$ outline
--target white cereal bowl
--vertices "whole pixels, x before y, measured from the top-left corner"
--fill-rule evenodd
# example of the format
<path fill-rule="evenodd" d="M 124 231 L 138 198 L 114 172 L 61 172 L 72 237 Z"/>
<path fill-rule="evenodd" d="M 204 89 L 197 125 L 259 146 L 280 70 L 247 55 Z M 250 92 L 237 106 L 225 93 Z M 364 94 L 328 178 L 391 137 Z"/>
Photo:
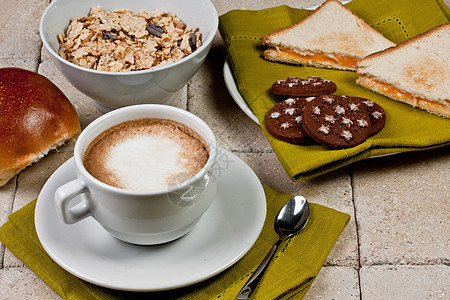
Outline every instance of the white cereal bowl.
<path fill-rule="evenodd" d="M 51 59 L 73 86 L 92 99 L 97 108 L 103 113 L 120 107 L 138 104 L 169 104 L 172 100 L 175 92 L 181 89 L 196 73 L 205 59 L 210 49 L 213 40 L 218 28 L 218 17 L 216 9 L 210 0 L 154 0 L 150 1 L 144 0 L 54 0 L 45 10 L 40 22 L 40 35 L 44 46 L 50 54 Z M 81 67 L 66 60 L 58 55 L 59 47 L 57 35 L 65 31 L 71 19 L 76 17 L 87 16 L 92 6 L 100 6 L 105 10 L 130 9 L 134 14 L 143 9 L 150 11 L 157 9 L 176 14 L 183 22 L 191 27 L 198 27 L 202 36 L 202 46 L 191 54 L 176 62 L 146 70 L 123 72 L 117 72 L 99 71 Z"/>

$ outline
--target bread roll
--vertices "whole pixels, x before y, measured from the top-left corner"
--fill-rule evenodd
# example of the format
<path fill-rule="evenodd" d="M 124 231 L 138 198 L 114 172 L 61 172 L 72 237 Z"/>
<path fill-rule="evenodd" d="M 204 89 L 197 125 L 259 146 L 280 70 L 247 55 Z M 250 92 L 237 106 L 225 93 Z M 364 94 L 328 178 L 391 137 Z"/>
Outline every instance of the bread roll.
<path fill-rule="evenodd" d="M 68 140 L 78 135 L 80 131 L 80 125 L 77 113 L 71 103 L 58 87 L 42 75 L 27 70 L 16 68 L 1 68 L 0 73 L 0 186 L 5 184 L 24 168 L 40 159 L 51 150 L 56 148 Z"/>

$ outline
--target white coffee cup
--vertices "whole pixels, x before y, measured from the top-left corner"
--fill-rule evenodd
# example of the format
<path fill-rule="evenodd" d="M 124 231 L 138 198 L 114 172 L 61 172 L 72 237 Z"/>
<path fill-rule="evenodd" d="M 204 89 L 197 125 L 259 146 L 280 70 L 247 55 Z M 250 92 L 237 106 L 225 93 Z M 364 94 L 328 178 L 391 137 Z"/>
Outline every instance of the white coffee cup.
<path fill-rule="evenodd" d="M 174 240 L 188 233 L 211 205 L 215 197 L 217 182 L 213 173 L 217 155 L 217 148 L 215 136 L 207 124 L 192 113 L 175 107 L 155 104 L 146 104 L 127 107 L 115 110 L 100 117 L 87 126 L 79 136 L 75 145 L 74 154 L 75 167 L 77 172 L 77 179 L 67 183 L 56 190 L 55 195 L 55 203 L 58 214 L 65 224 L 73 224 L 87 217 L 91 216 L 110 233 L 115 237 L 123 241 L 135 244 L 147 245 L 160 244 Z M 181 183 L 157 190 L 141 191 L 126 190 L 106 184 L 92 176 L 83 165 L 83 157 L 87 148 L 96 137 L 109 128 L 126 121 L 135 120 L 145 118 L 154 118 L 171 120 L 185 125 L 193 130 L 202 137 L 209 151 L 209 158 L 204 167 L 194 176 Z"/>

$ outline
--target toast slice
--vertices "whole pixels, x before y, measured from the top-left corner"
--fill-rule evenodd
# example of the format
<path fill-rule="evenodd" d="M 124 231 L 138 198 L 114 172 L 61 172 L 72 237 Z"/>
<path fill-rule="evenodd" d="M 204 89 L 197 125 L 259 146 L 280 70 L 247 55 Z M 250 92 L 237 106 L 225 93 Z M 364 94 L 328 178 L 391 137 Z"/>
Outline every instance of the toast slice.
<path fill-rule="evenodd" d="M 357 65 L 357 84 L 394 99 L 425 110 L 432 113 L 449 118 L 450 114 L 450 23 L 447 23 L 381 52 L 375 53 L 361 60 Z"/>
<path fill-rule="evenodd" d="M 355 70 L 357 62 L 367 55 L 395 45 L 363 20 L 354 14 L 337 0 L 327 0 L 306 18 L 295 24 L 261 37 L 261 42 L 271 48 L 265 50 L 263 55 L 265 59 L 295 64 L 299 64 L 323 68 L 329 68 L 347 70 Z"/>

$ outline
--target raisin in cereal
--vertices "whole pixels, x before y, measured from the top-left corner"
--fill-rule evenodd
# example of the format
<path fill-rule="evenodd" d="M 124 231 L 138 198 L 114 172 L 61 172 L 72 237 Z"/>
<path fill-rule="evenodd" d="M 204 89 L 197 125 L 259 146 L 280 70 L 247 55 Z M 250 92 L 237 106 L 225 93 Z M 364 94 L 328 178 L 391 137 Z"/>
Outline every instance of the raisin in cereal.
<path fill-rule="evenodd" d="M 176 15 L 159 10 L 149 12 L 142 10 L 135 14 L 128 10 L 107 11 L 98 6 L 91 8 L 89 15 L 72 19 L 66 31 L 58 35 L 60 46 L 59 55 L 63 58 L 80 66 L 96 70 L 117 72 L 143 70 L 164 65 L 180 60 L 195 51 L 202 44 L 201 35 L 198 28 L 191 28 L 183 23 Z"/>

